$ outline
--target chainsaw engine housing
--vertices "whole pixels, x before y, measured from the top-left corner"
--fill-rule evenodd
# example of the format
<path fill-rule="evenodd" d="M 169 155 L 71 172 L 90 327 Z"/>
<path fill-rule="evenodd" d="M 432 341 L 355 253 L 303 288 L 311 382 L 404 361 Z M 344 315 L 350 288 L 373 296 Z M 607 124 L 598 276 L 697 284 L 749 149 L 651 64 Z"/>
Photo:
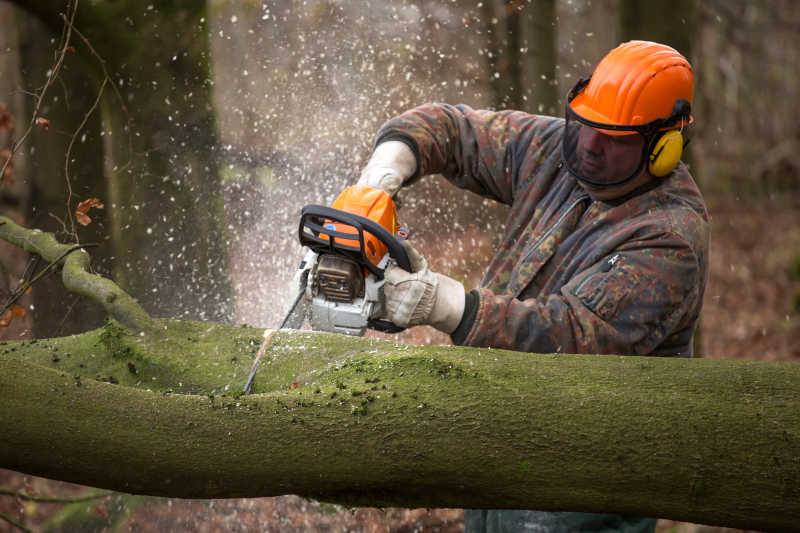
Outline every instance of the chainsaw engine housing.
<path fill-rule="evenodd" d="M 317 254 L 312 251 L 306 256 L 306 262 L 311 269 L 310 280 L 306 287 L 306 300 L 310 302 L 309 316 L 312 329 L 357 336 L 363 336 L 371 321 L 381 316 L 384 312 L 382 291 L 384 282 L 371 273 L 365 274 L 363 268 L 350 258 L 334 254 Z M 389 258 L 388 253 L 379 264 L 384 267 Z"/>

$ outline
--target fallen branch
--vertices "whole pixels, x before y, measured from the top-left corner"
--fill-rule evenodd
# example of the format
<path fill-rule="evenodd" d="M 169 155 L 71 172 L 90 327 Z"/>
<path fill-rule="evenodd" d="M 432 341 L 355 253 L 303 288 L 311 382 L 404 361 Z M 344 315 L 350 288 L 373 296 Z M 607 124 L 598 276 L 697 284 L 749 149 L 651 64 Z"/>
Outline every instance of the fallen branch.
<path fill-rule="evenodd" d="M 108 314 L 129 328 L 138 331 L 147 330 L 151 324 L 150 317 L 133 298 L 119 288 L 114 282 L 89 272 L 90 255 L 82 249 L 72 254 L 73 246 L 58 243 L 52 235 L 38 230 L 32 230 L 21 227 L 6 217 L 0 217 L 0 238 L 9 242 L 28 252 L 37 254 L 45 260 L 62 266 L 62 280 L 67 290 L 86 297 L 102 306 Z"/>
<path fill-rule="evenodd" d="M 20 523 L 16 521 L 9 516 L 4 513 L 0 512 L 0 520 L 2 520 L 14 527 L 25 533 L 30 533 L 30 530 Z"/>
<path fill-rule="evenodd" d="M 26 493 L 10 490 L 11 489 L 0 488 L 0 495 L 12 496 L 13 497 L 25 501 L 30 501 L 40 503 L 79 503 L 103 498 L 111 495 L 113 493 L 105 492 L 72 498 L 58 497 L 46 497 L 26 494 Z"/>

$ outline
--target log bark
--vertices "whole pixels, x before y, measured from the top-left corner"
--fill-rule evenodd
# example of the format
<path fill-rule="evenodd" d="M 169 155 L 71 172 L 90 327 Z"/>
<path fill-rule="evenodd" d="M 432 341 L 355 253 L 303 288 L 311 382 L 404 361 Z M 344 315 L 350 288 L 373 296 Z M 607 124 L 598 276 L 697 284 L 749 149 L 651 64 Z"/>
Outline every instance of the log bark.
<path fill-rule="evenodd" d="M 616 512 L 760 530 L 796 530 L 800 506 L 800 369 L 796 364 L 579 355 L 537 355 L 486 349 L 402 346 L 383 341 L 295 331 L 279 331 L 273 338 L 255 381 L 255 395 L 225 394 L 241 390 L 261 332 L 247 328 L 166 320 L 153 333 L 134 336 L 112 322 L 102 329 L 72 337 L 0 344 L 0 448 L 1 466 L 26 473 L 131 493 L 190 498 L 251 497 L 292 493 L 355 505 L 394 506 L 498 507 Z"/>
<path fill-rule="evenodd" d="M 0 343 L 0 468 L 136 494 L 189 498 L 251 497 L 295 494 L 352 505 L 517 508 L 623 513 L 758 530 L 799 530 L 800 502 L 800 366 L 791 363 L 580 355 L 540 355 L 490 349 L 406 346 L 379 340 L 288 330 L 273 334 L 249 396 L 239 394 L 262 340 L 263 329 L 151 318 L 146 329 L 133 331 L 112 320 L 100 329 L 69 337 Z"/>

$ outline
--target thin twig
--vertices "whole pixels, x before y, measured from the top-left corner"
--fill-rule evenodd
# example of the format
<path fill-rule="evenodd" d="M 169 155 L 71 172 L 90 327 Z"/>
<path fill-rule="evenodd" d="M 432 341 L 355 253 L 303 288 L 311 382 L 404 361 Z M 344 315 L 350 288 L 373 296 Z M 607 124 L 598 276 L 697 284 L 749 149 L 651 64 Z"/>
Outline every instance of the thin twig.
<path fill-rule="evenodd" d="M 20 499 L 20 500 L 44 503 L 78 503 L 102 498 L 110 495 L 112 492 L 105 492 L 74 498 L 67 498 L 47 497 L 30 495 L 4 488 L 0 488 L 0 495 L 12 496 Z"/>
<path fill-rule="evenodd" d="M 69 216 L 70 226 L 72 231 L 71 234 L 76 243 L 80 243 L 75 226 L 74 217 L 72 214 L 71 202 L 73 193 L 70 181 L 69 168 L 71 151 L 77 136 L 86 124 L 89 118 L 97 107 L 103 94 L 108 78 L 104 78 L 95 100 L 91 107 L 84 116 L 82 121 L 71 137 L 66 153 L 65 160 L 65 178 L 68 190 L 67 207 L 67 212 Z"/>
<path fill-rule="evenodd" d="M 92 55 L 98 60 L 104 76 L 104 80 L 108 80 L 120 103 L 120 108 L 125 116 L 125 125 L 128 126 L 131 122 L 125 101 L 121 93 L 106 69 L 106 63 L 102 56 L 98 53 L 89 40 L 76 28 L 72 28 L 75 33 L 89 50 Z M 121 169 L 126 168 L 130 163 L 133 152 L 132 135 L 128 131 L 128 155 L 129 161 L 122 165 Z M 62 19 L 67 22 L 66 18 L 62 13 Z"/>
<path fill-rule="evenodd" d="M 8 523 L 13 526 L 26 533 L 30 533 L 32 531 L 27 528 L 4 513 L 0 512 L 0 518 Z"/>
<path fill-rule="evenodd" d="M 69 43 L 71 35 L 72 27 L 78 6 L 78 0 L 74 0 L 70 19 L 70 23 L 66 29 L 62 41 L 63 45 L 59 53 L 56 61 L 43 87 L 39 93 L 34 110 L 27 128 L 22 137 L 13 143 L 10 156 L 3 164 L 0 170 L 0 176 L 2 176 L 16 153 L 21 147 L 33 129 L 39 117 L 39 111 L 43 103 L 46 93 L 57 77 L 62 66 L 67 52 L 69 48 Z M 2 187 L 2 182 L 0 182 L 0 187 Z"/>

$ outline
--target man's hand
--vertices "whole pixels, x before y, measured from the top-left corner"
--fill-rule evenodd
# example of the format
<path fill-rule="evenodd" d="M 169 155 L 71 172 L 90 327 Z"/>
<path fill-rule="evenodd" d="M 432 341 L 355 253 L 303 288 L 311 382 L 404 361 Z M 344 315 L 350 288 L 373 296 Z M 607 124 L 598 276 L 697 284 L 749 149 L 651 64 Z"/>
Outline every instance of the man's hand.
<path fill-rule="evenodd" d="M 465 303 L 465 290 L 461 283 L 441 274 L 430 271 L 424 258 L 406 242 L 403 242 L 411 261 L 413 273 L 407 272 L 401 268 L 393 265 L 386 269 L 384 290 L 388 320 L 401 327 L 412 327 L 418 325 L 430 325 L 443 332 L 450 334 L 457 328 L 463 316 Z"/>
<path fill-rule="evenodd" d="M 357 184 L 385 190 L 390 196 L 394 196 L 406 180 L 413 176 L 416 170 L 416 159 L 411 149 L 404 143 L 400 141 L 387 141 L 378 145 L 372 155 L 367 165 L 363 170 Z"/>

